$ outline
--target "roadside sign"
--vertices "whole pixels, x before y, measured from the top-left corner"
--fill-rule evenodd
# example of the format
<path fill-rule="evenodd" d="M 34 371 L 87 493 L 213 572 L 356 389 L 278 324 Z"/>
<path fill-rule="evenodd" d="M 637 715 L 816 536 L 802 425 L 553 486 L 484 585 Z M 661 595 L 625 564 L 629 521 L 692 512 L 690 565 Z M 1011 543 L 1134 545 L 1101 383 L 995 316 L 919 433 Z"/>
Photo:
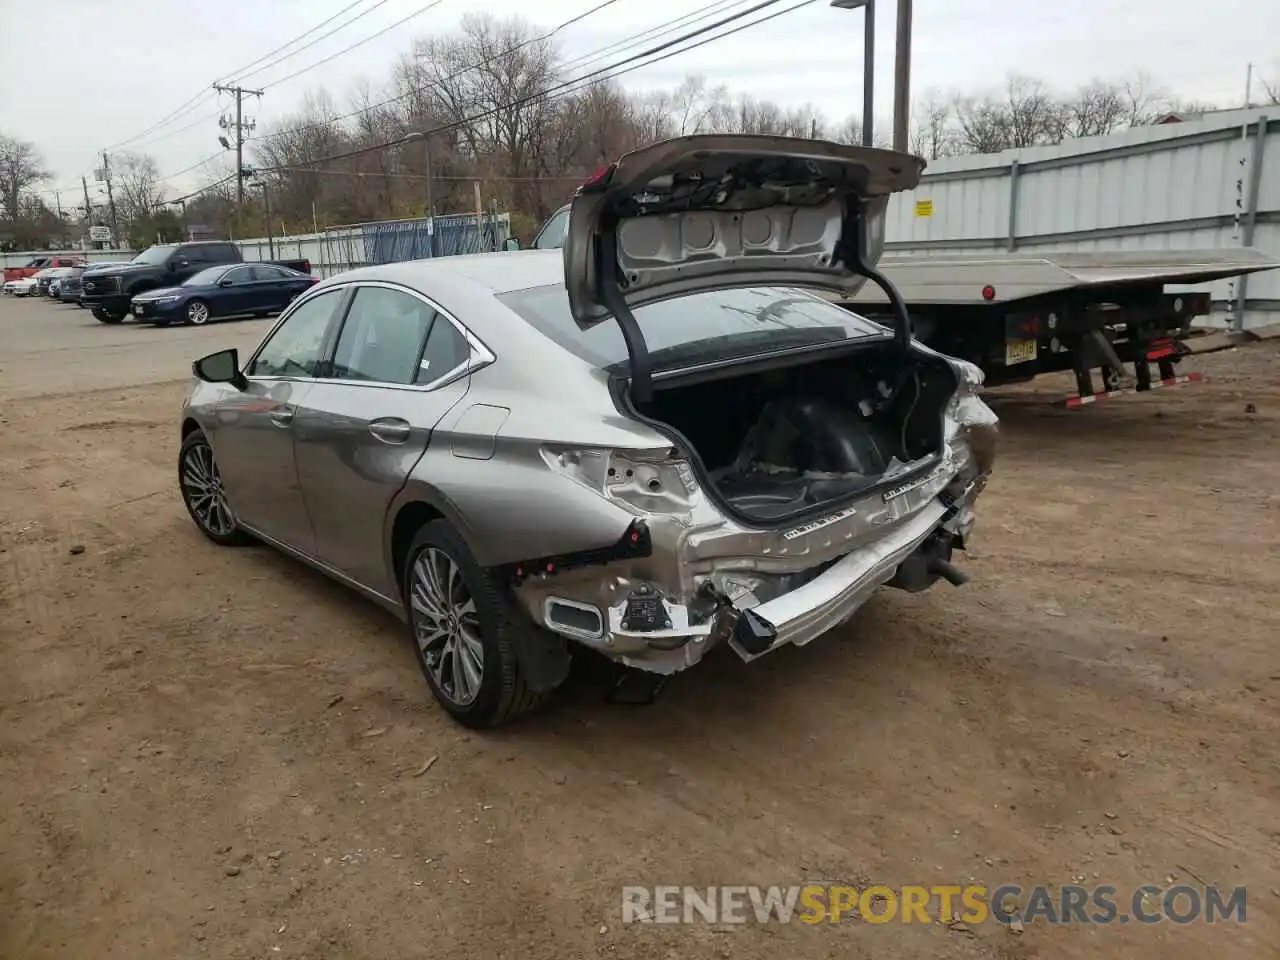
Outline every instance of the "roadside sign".
<path fill-rule="evenodd" d="M 111 239 L 111 232 L 108 226 L 89 226 L 89 239 L 93 242 L 109 242 Z"/>
<path fill-rule="evenodd" d="M 917 200 L 915 203 L 915 216 L 918 218 L 925 218 L 932 217 L 933 213 L 933 202 L 930 198 L 926 200 Z"/>

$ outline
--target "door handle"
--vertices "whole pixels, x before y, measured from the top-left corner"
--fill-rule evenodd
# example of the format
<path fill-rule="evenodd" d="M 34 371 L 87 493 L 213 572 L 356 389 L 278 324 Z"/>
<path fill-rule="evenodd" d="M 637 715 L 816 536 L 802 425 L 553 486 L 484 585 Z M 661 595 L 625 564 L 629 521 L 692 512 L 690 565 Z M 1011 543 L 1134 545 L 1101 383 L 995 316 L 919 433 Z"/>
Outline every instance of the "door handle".
<path fill-rule="evenodd" d="M 412 428 L 408 422 L 397 418 L 383 418 L 369 423 L 368 430 L 374 437 L 385 443 L 392 444 L 398 444 L 403 443 L 409 439 Z"/>
<path fill-rule="evenodd" d="M 294 410 L 290 407 L 279 407 L 271 411 L 269 415 L 272 422 L 277 426 L 284 428 L 290 427 L 294 419 Z"/>

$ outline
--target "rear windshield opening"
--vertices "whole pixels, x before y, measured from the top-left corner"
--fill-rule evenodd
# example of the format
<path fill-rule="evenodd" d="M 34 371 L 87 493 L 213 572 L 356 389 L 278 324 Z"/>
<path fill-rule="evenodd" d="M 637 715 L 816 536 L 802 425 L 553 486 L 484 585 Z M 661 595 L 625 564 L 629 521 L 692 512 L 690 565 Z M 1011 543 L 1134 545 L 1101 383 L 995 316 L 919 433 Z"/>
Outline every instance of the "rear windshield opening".
<path fill-rule="evenodd" d="M 890 335 L 886 328 L 799 288 L 751 287 L 708 291 L 637 308 L 633 313 L 644 335 L 655 369 L 730 357 L 743 357 L 794 347 Z M 497 298 L 549 338 L 586 361 L 604 369 L 626 362 L 628 356 L 621 330 L 615 322 L 607 321 L 583 331 L 572 318 L 565 286 L 551 285 L 504 293 Z"/>

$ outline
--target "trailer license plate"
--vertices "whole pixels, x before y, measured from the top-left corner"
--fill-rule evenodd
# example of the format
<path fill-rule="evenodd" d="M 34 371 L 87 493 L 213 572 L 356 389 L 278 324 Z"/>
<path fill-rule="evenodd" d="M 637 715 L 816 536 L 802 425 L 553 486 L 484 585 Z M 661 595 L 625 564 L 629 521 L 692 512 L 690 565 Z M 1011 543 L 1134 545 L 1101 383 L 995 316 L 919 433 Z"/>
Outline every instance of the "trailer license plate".
<path fill-rule="evenodd" d="M 1037 356 L 1038 341 L 1033 339 L 1027 340 L 1011 340 L 1006 340 L 1006 350 L 1005 361 L 1006 367 L 1035 360 Z"/>

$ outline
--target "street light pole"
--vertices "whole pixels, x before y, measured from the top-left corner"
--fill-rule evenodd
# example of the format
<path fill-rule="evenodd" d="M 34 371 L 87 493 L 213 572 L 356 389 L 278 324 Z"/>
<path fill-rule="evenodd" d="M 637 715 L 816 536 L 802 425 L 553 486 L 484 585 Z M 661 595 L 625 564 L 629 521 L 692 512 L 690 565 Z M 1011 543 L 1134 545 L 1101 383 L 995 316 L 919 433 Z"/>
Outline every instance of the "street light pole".
<path fill-rule="evenodd" d="M 904 152 L 908 149 L 909 90 L 910 78 L 912 14 L 912 0 L 897 0 L 893 134 L 893 149 Z"/>
<path fill-rule="evenodd" d="M 871 146 L 873 142 L 874 66 L 875 24 L 874 12 L 875 0 L 831 0 L 831 7 L 849 10 L 861 8 L 864 10 L 864 53 L 863 76 L 863 104 L 861 128 L 862 145 Z"/>

